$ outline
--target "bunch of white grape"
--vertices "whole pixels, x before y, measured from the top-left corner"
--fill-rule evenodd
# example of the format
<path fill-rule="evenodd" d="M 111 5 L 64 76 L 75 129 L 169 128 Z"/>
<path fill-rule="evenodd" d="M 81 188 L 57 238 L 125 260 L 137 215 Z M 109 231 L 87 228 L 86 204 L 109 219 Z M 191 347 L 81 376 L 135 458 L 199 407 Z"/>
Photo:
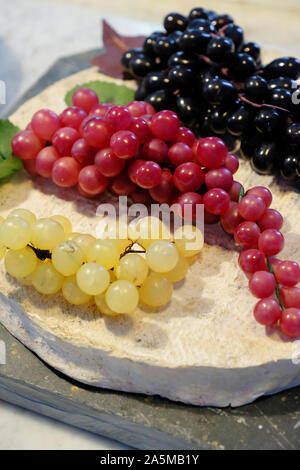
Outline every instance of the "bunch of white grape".
<path fill-rule="evenodd" d="M 203 237 L 199 229 L 191 225 L 180 228 L 171 236 L 166 227 L 157 217 L 146 217 L 139 220 L 137 224 L 125 226 L 125 239 L 123 226 L 122 230 L 114 230 L 113 236 L 97 239 L 91 235 L 73 232 L 71 223 L 66 217 L 59 215 L 37 219 L 31 211 L 24 209 L 14 209 L 5 220 L 0 217 L 0 259 L 4 257 L 6 271 L 23 285 L 32 286 L 41 294 L 55 294 L 61 291 L 63 296 L 70 304 L 77 305 L 95 303 L 102 314 L 115 315 L 133 312 L 139 303 L 152 307 L 160 307 L 168 303 L 172 297 L 173 283 L 180 281 L 185 277 L 191 259 L 202 250 Z"/>

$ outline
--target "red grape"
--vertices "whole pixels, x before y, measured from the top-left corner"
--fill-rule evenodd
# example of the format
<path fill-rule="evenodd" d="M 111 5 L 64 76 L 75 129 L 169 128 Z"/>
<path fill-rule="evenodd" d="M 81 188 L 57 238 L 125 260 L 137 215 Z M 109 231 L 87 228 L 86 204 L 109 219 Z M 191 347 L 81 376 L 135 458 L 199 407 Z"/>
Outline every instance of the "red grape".
<path fill-rule="evenodd" d="M 131 194 L 137 190 L 137 185 L 132 182 L 129 178 L 126 171 L 124 171 L 112 179 L 112 181 L 110 187 L 111 190 L 118 195 L 127 195 Z"/>
<path fill-rule="evenodd" d="M 250 290 L 255 297 L 261 298 L 265 298 L 270 296 L 275 292 L 276 283 L 274 275 L 269 272 L 265 271 L 257 271 L 251 275 L 249 282 L 249 286 Z"/>
<path fill-rule="evenodd" d="M 150 190 L 150 194 L 152 198 L 156 201 L 160 203 L 171 203 L 174 199 L 176 195 L 176 190 L 173 181 L 173 176 L 171 172 L 168 168 L 163 168 L 162 175 L 160 184 Z"/>
<path fill-rule="evenodd" d="M 296 287 L 281 287 L 280 290 L 280 296 L 284 306 L 287 308 L 293 307 L 298 308 L 300 308 L 300 288 Z"/>
<path fill-rule="evenodd" d="M 237 202 L 238 202 L 239 197 L 242 186 L 239 182 L 235 181 L 234 181 L 232 185 L 230 191 L 229 189 L 229 194 L 232 201 Z"/>
<path fill-rule="evenodd" d="M 210 170 L 206 173 L 205 178 L 205 183 L 208 189 L 215 188 L 220 188 L 226 190 L 224 191 L 229 191 L 232 186 L 233 182 L 233 179 L 232 174 L 228 169 L 224 168 L 219 168 L 217 169 Z"/>
<path fill-rule="evenodd" d="M 41 139 L 47 140 L 51 140 L 54 133 L 59 129 L 60 125 L 60 119 L 56 113 L 48 109 L 41 109 L 34 114 L 32 118 L 31 125 L 33 132 Z"/>
<path fill-rule="evenodd" d="M 174 173 L 173 178 L 174 184 L 177 189 L 183 193 L 188 192 L 195 192 L 199 190 L 203 183 L 204 179 L 204 174 L 199 165 L 195 163 L 191 162 L 187 162 L 182 164 L 177 167 Z"/>
<path fill-rule="evenodd" d="M 262 298 L 256 305 L 254 309 L 254 316 L 257 322 L 263 325 L 268 326 L 272 325 L 277 323 L 281 316 L 281 309 L 279 304 L 277 300 L 270 298 Z"/>
<path fill-rule="evenodd" d="M 262 198 L 264 201 L 267 208 L 271 205 L 272 199 L 272 195 L 270 190 L 265 187 L 261 186 L 257 186 L 252 188 L 247 191 L 246 195 L 253 194 L 254 194 Z"/>
<path fill-rule="evenodd" d="M 284 245 L 284 238 L 282 234 L 278 231 L 274 229 L 267 229 L 260 234 L 258 242 L 258 246 L 259 248 L 265 255 L 269 256 L 273 256 L 279 253 L 282 249 Z"/>
<path fill-rule="evenodd" d="M 103 148 L 108 146 L 110 141 L 111 136 L 113 135 L 114 129 L 104 118 L 98 117 L 94 117 L 89 119 L 85 125 L 83 129 L 83 136 L 89 145 L 93 147 L 99 148 Z"/>
<path fill-rule="evenodd" d="M 221 219 L 221 224 L 223 228 L 227 233 L 232 234 L 233 234 L 235 229 L 243 220 L 243 219 L 239 213 L 238 206 L 238 204 L 234 202 L 231 202 L 229 207 L 226 212 L 222 214 Z"/>
<path fill-rule="evenodd" d="M 128 129 L 132 122 L 132 117 L 129 111 L 126 107 L 122 106 L 115 106 L 110 109 L 107 112 L 105 117 L 107 121 L 114 129 L 116 131 Z"/>
<path fill-rule="evenodd" d="M 137 153 L 139 146 L 139 142 L 136 136 L 133 132 L 124 130 L 120 130 L 113 134 L 110 140 L 110 145 L 112 150 L 117 157 L 124 159 L 129 159 L 133 157 Z"/>
<path fill-rule="evenodd" d="M 70 157 L 62 157 L 55 161 L 52 171 L 52 178 L 55 184 L 62 187 L 70 187 L 75 185 L 78 181 L 78 176 L 81 168 L 78 162 L 74 158 Z"/>
<path fill-rule="evenodd" d="M 60 120 L 62 127 L 71 127 L 77 130 L 79 129 L 80 125 L 85 118 L 87 117 L 87 114 L 84 110 L 80 108 L 75 106 L 73 106 L 66 108 L 60 115 Z"/>
<path fill-rule="evenodd" d="M 37 174 L 36 167 L 36 159 L 30 159 L 28 160 L 24 160 L 23 164 L 25 169 L 29 174 L 33 176 Z"/>
<path fill-rule="evenodd" d="M 128 130 L 134 133 L 138 139 L 140 144 L 145 142 L 148 138 L 150 136 L 150 132 L 149 127 L 146 121 L 143 119 L 139 117 L 133 117 L 130 125 L 128 128 Z"/>
<path fill-rule="evenodd" d="M 264 200 L 260 197 L 254 194 L 249 194 L 244 196 L 239 203 L 239 212 L 242 217 L 247 220 L 252 221 L 259 220 L 262 216 L 266 208 Z"/>
<path fill-rule="evenodd" d="M 79 185 L 83 191 L 91 195 L 97 195 L 103 193 L 107 187 L 109 183 L 109 179 L 102 175 L 99 170 L 95 165 L 88 165 L 81 169 L 79 174 L 78 181 Z"/>
<path fill-rule="evenodd" d="M 43 143 L 41 141 L 33 132 L 29 130 L 25 130 L 18 133 L 12 138 L 11 144 L 13 152 L 16 156 L 24 160 L 30 160 L 36 157 L 39 152 L 43 147 Z"/>
<path fill-rule="evenodd" d="M 114 105 L 110 103 L 99 103 L 92 107 L 90 111 L 89 112 L 89 116 L 94 117 L 103 117 L 103 119 L 106 115 L 108 110 L 112 108 Z"/>
<path fill-rule="evenodd" d="M 123 170 L 125 165 L 125 161 L 119 158 L 112 152 L 111 148 L 107 147 L 109 148 L 102 149 L 97 152 L 95 156 L 95 165 L 104 176 L 109 177 L 113 177 L 118 175 Z"/>
<path fill-rule="evenodd" d="M 254 248 L 257 246 L 258 240 L 261 232 L 257 224 L 253 222 L 247 221 L 243 222 L 237 226 L 234 232 L 234 238 L 236 242 L 241 246 L 247 249 Z"/>
<path fill-rule="evenodd" d="M 189 146 L 190 147 L 192 147 L 195 141 L 195 137 L 193 132 L 189 129 L 185 127 L 179 127 L 175 140 L 177 142 L 181 142 Z"/>
<path fill-rule="evenodd" d="M 162 171 L 160 166 L 155 162 L 148 160 L 137 166 L 135 179 L 137 184 L 141 187 L 145 189 L 151 189 L 160 184 L 162 176 Z"/>
<path fill-rule="evenodd" d="M 228 152 L 225 144 L 222 140 L 217 137 L 205 137 L 207 138 L 200 139 L 197 146 L 196 155 L 198 162 L 202 165 L 210 169 L 215 169 L 221 167 L 225 163 Z"/>
<path fill-rule="evenodd" d="M 142 156 L 147 160 L 151 160 L 156 162 L 160 164 L 167 158 L 169 149 L 168 146 L 163 140 L 154 138 L 145 143 L 142 148 Z"/>
<path fill-rule="evenodd" d="M 193 161 L 193 154 L 192 150 L 189 146 L 184 143 L 180 142 L 173 144 L 170 148 L 168 152 L 168 157 L 171 163 L 176 167 L 184 163 Z"/>
<path fill-rule="evenodd" d="M 208 224 L 209 225 L 215 224 L 219 222 L 220 218 L 218 215 L 215 215 L 208 212 L 204 209 L 204 224 Z"/>
<path fill-rule="evenodd" d="M 222 189 L 218 188 L 214 188 L 208 190 L 203 197 L 203 202 L 205 206 L 206 211 L 216 215 L 220 215 L 226 212 L 230 205 L 230 198 L 227 192 Z"/>
<path fill-rule="evenodd" d="M 90 164 L 93 162 L 95 153 L 95 149 L 93 147 L 89 146 L 85 139 L 81 138 L 76 141 L 73 145 L 71 151 L 71 156 L 77 160 L 80 165 L 85 166 Z"/>
<path fill-rule="evenodd" d="M 280 230 L 283 224 L 283 218 L 282 216 L 277 210 L 268 208 L 269 209 L 266 209 L 262 217 L 259 219 L 258 224 L 261 230 L 271 229 Z"/>
<path fill-rule="evenodd" d="M 288 336 L 293 337 L 299 337 L 300 335 L 300 309 L 296 308 L 288 308 L 284 310 L 283 310 L 280 324 L 282 332 Z"/>
<path fill-rule="evenodd" d="M 151 204 L 152 200 L 151 195 L 150 197 L 149 191 L 146 190 L 141 188 L 137 188 L 132 194 L 131 192 L 131 197 L 134 203 L 142 204 L 147 205 Z"/>
<path fill-rule="evenodd" d="M 298 264 L 298 263 L 291 261 L 283 261 L 279 263 L 274 267 L 274 273 L 278 282 L 284 286 L 290 287 L 294 286 L 299 282 L 300 278 L 300 268 Z"/>
<path fill-rule="evenodd" d="M 145 162 L 145 160 L 139 159 L 135 159 L 131 161 L 128 167 L 128 175 L 131 181 L 136 184 L 136 173 L 139 166 Z"/>
<path fill-rule="evenodd" d="M 48 146 L 44 148 L 38 153 L 38 154 L 36 158 L 36 170 L 38 174 L 46 178 L 50 178 L 51 176 L 54 163 L 60 158 L 59 154 L 53 146 Z"/>
<path fill-rule="evenodd" d="M 52 143 L 55 148 L 60 155 L 61 156 L 70 156 L 72 147 L 75 141 L 79 139 L 80 135 L 76 129 L 69 127 L 65 127 L 58 129 L 55 133 L 52 138 Z"/>
<path fill-rule="evenodd" d="M 73 105 L 82 109 L 86 112 L 89 113 L 93 106 L 97 105 L 99 102 L 97 94 L 92 90 L 87 88 L 81 88 L 78 89 L 73 93 L 72 98 L 72 103 Z"/>
<path fill-rule="evenodd" d="M 166 141 L 170 141 L 175 140 L 177 134 L 179 129 L 180 122 L 177 114 L 172 111 L 167 110 L 163 110 L 154 115 L 151 121 L 150 126 L 151 131 L 154 136 L 158 138 Z"/>
<path fill-rule="evenodd" d="M 235 174 L 237 171 L 239 167 L 239 162 L 238 158 L 231 154 L 228 154 L 226 157 L 224 165 L 232 174 Z"/>
<path fill-rule="evenodd" d="M 198 193 L 192 192 L 188 192 L 180 195 L 178 197 L 175 201 L 176 202 L 174 203 L 179 205 L 179 211 L 178 215 L 179 215 L 186 220 L 195 220 L 198 214 L 197 211 L 197 205 L 203 204 L 202 203 L 202 197 Z"/>
<path fill-rule="evenodd" d="M 126 105 L 126 107 L 129 111 L 132 116 L 135 117 L 140 117 L 146 114 L 150 114 L 151 115 L 155 114 L 155 110 L 151 104 L 143 101 L 132 101 Z"/>
<path fill-rule="evenodd" d="M 244 272 L 248 274 L 251 274 L 257 271 L 261 271 L 268 270 L 266 259 L 265 255 L 257 249 L 249 249 L 241 252 L 239 256 L 239 265 Z"/>

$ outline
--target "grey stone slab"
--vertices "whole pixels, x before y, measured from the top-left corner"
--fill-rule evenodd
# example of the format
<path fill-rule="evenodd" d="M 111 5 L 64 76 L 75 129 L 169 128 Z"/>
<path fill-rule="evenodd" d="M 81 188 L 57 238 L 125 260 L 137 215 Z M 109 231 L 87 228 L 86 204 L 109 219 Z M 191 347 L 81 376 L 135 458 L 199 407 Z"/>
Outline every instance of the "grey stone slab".
<path fill-rule="evenodd" d="M 48 366 L 7 332 L 4 327 L 0 326 L 0 340 L 6 345 L 6 365 L 0 365 L 0 398 L 28 409 L 101 435 L 117 440 L 134 448 L 143 449 L 280 449 L 300 449 L 300 387 L 273 396 L 260 399 L 252 404 L 236 409 L 199 408 L 171 402 L 157 397 L 147 397 L 93 388 L 78 383 L 69 379 Z M 16 107 L 57 80 L 87 67 L 90 59 L 97 51 L 93 51 L 60 60 L 25 95 Z"/>

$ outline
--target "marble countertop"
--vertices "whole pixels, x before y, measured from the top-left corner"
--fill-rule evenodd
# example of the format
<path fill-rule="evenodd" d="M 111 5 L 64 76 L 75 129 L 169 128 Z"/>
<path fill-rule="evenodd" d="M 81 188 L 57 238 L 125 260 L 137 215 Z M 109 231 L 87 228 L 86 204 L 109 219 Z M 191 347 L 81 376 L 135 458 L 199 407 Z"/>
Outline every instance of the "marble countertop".
<path fill-rule="evenodd" d="M 112 0 L 66 0 L 59 2 L 55 0 L 15 0 L 11 2 L 0 0 L 1 15 L 0 20 L 0 52 L 1 66 L 0 79 L 5 81 L 7 90 L 6 105 L 0 105 L 0 116 L 5 114 L 22 93 L 40 77 L 49 67 L 58 58 L 101 46 L 100 33 L 100 21 L 103 16 L 123 34 L 146 34 L 158 28 L 164 14 L 173 10 L 186 11 L 195 5 L 195 0 L 186 0 L 183 7 L 181 0 L 151 0 Z M 8 404 L 0 401 L 0 449 L 126 449 L 120 444 L 85 432 Z M 225 0 L 221 2 L 216 0 L 202 0 L 201 4 L 217 11 L 231 13 L 245 29 L 247 38 L 290 54 L 300 56 L 299 28 L 300 12 L 300 0 Z"/>

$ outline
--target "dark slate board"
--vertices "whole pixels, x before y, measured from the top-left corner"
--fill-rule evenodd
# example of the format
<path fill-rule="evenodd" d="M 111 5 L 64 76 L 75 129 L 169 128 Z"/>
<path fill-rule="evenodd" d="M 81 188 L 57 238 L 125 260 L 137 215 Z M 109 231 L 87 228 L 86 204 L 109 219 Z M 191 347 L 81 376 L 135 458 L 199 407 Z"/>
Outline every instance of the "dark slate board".
<path fill-rule="evenodd" d="M 156 397 L 148 397 L 98 389 L 86 386 L 69 379 L 48 366 L 0 326 L 0 340 L 6 344 L 6 365 L 0 365 L 0 398 L 20 406 L 75 426 L 116 440 L 138 449 L 262 449 L 274 450 L 283 449 L 291 450 L 300 448 L 300 387 L 269 397 L 264 397 L 249 405 L 235 409 L 201 408 L 176 403 Z M 100 51 L 92 51 L 59 60 L 23 97 L 9 112 L 13 112 L 22 103 L 35 95 L 54 82 L 89 66 L 89 59 Z"/>

